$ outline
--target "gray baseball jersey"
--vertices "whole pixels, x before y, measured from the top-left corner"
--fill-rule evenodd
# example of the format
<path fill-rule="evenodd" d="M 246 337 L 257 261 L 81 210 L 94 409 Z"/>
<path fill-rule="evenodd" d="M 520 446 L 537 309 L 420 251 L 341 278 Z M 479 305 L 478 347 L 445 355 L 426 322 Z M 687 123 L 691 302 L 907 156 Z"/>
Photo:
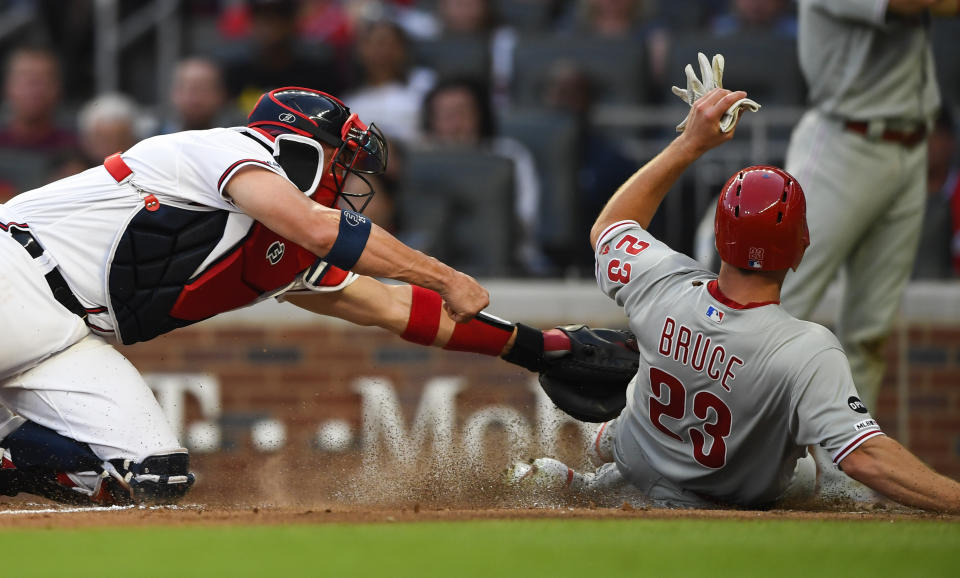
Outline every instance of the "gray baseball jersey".
<path fill-rule="evenodd" d="M 808 84 L 810 103 L 821 112 L 849 120 L 892 119 L 925 123 L 936 111 L 940 103 L 929 36 L 929 20 L 927 16 L 902 17 L 886 14 L 887 1 L 879 0 L 799 0 L 799 55 L 801 67 Z"/>
<path fill-rule="evenodd" d="M 836 465 L 867 439 L 883 434 L 856 395 L 847 360 L 836 338 L 822 326 L 793 318 L 776 303 L 737 304 L 721 294 L 714 275 L 692 259 L 668 248 L 633 221 L 622 221 L 609 226 L 598 240 L 596 274 L 601 289 L 624 308 L 639 344 L 640 368 L 627 393 L 627 405 L 619 420 L 614 457 L 628 481 L 642 467 L 644 479 L 650 479 L 650 469 L 683 488 L 721 502 L 755 506 L 776 500 L 789 485 L 797 460 L 805 454 L 807 445 L 819 444 L 832 454 Z"/>

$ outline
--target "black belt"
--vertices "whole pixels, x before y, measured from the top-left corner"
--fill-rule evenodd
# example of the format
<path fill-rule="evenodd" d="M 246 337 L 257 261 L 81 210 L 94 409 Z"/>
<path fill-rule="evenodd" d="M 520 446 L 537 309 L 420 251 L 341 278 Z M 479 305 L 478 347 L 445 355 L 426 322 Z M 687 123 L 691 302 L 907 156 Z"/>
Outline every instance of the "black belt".
<path fill-rule="evenodd" d="M 87 312 L 71 290 L 59 270 L 55 267 L 46 274 L 45 278 L 56 300 L 68 310 L 85 320 L 87 316 Z M 11 224 L 8 229 L 12 238 L 22 245 L 32 258 L 36 259 L 43 255 L 44 250 L 29 231 L 17 227 Z"/>

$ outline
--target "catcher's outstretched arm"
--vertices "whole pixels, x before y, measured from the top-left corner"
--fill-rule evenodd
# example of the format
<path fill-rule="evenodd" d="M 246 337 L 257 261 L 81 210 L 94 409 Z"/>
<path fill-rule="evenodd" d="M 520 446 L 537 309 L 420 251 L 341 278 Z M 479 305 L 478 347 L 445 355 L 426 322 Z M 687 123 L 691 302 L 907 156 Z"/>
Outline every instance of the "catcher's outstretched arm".
<path fill-rule="evenodd" d="M 584 326 L 570 326 L 543 331 L 523 324 L 515 324 L 481 312 L 477 317 L 466 323 L 455 323 L 442 313 L 441 299 L 435 292 L 408 285 L 388 285 L 371 278 L 362 276 L 340 291 L 304 295 L 287 295 L 287 301 L 315 313 L 340 318 L 360 325 L 381 327 L 412 342 L 452 350 L 497 355 L 505 360 L 540 374 L 540 383 L 546 393 L 561 410 L 582 421 L 604 422 L 617 416 L 625 405 L 625 390 L 637 371 L 638 356 L 633 335 L 628 332 L 609 329 L 592 330 Z"/>
<path fill-rule="evenodd" d="M 523 331 L 515 324 L 481 313 L 479 319 L 464 323 L 456 323 L 442 311 L 442 298 L 436 292 L 410 285 L 388 285 L 370 277 L 362 276 L 341 291 L 304 295 L 287 295 L 285 300 L 304 309 L 323 315 L 339 318 L 359 325 L 381 327 L 412 342 L 455 350 L 503 356 L 513 350 L 518 330 L 523 332 L 522 342 L 529 343 L 532 332 L 539 336 L 541 331 L 524 326 Z M 543 352 L 542 337 L 538 349 Z M 538 348 L 536 342 L 531 347 Z"/>
<path fill-rule="evenodd" d="M 370 277 L 361 276 L 342 290 L 322 293 L 286 295 L 286 301 L 317 314 L 339 318 L 359 325 L 381 327 L 411 342 L 453 350 L 501 356 L 507 361 L 536 372 L 543 370 L 545 360 L 562 356 L 570 352 L 570 342 L 566 334 L 557 329 L 543 331 L 521 324 L 512 323 L 482 312 L 476 318 L 464 323 L 456 323 L 444 313 L 442 297 L 434 291 L 411 285 L 388 285 Z"/>

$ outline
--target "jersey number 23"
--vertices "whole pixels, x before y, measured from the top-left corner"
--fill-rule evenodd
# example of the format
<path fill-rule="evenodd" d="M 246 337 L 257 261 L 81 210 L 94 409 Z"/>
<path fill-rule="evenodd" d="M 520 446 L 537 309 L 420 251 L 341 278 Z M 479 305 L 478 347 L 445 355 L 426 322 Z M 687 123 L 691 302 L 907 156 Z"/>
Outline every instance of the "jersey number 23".
<path fill-rule="evenodd" d="M 732 417 L 730 409 L 721 399 L 711 392 L 701 391 L 692 396 L 692 411 L 698 419 L 703 420 L 699 427 L 690 427 L 688 433 L 693 449 L 693 457 L 698 463 L 709 468 L 718 469 L 724 466 L 726 458 L 726 447 L 724 439 L 731 433 Z M 654 426 L 666 435 L 684 443 L 683 437 L 666 426 L 662 421 L 663 416 L 679 420 L 683 418 L 687 410 L 688 397 L 684 385 L 674 376 L 653 366 L 650 370 L 650 384 L 653 393 L 649 401 L 649 416 Z M 708 421 L 708 409 L 714 409 L 716 420 Z M 708 435 L 711 441 L 709 451 L 706 451 Z"/>

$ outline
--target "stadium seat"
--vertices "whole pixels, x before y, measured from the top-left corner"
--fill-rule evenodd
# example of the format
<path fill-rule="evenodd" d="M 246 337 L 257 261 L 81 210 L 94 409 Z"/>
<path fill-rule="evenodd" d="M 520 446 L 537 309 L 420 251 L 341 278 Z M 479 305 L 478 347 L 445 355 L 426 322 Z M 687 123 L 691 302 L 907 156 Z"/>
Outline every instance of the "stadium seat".
<path fill-rule="evenodd" d="M 781 36 L 756 34 L 745 37 L 714 37 L 700 33 L 681 33 L 673 39 L 667 66 L 667 83 L 679 86 L 685 86 L 684 66 L 692 64 L 699 77 L 697 53 L 702 52 L 709 57 L 718 53 L 724 54 L 726 64 L 723 80 L 724 87 L 739 90 L 746 90 L 751 97 L 762 104 L 801 105 L 805 102 L 805 90 L 797 55 L 796 39 Z"/>
<path fill-rule="evenodd" d="M 411 150 L 405 162 L 403 186 L 399 196 L 398 209 L 401 231 L 398 237 L 409 244 L 471 275 L 482 277 L 506 277 L 513 273 L 515 239 L 513 163 L 509 159 L 471 149 L 437 151 Z"/>
<path fill-rule="evenodd" d="M 547 73 L 555 62 L 563 60 L 572 61 L 591 73 L 597 92 L 597 101 L 604 104 L 636 104 L 641 102 L 644 93 L 645 53 L 642 43 L 634 39 L 613 39 L 566 36 L 533 36 L 521 37 L 516 48 L 514 74 L 514 93 L 518 106 L 536 106 Z"/>
<path fill-rule="evenodd" d="M 487 78 L 489 69 L 489 48 L 485 39 L 478 37 L 449 37 L 432 40 L 423 40 L 415 43 L 414 58 L 417 64 L 435 70 L 439 76 L 464 76 L 480 78 Z"/>
<path fill-rule="evenodd" d="M 193 15 L 193 17 L 184 19 L 183 28 L 185 50 L 185 54 L 194 54 L 208 56 L 221 54 L 224 50 L 224 46 L 233 43 L 225 39 L 220 35 L 216 16 Z"/>
<path fill-rule="evenodd" d="M 539 109 L 522 109 L 504 113 L 499 120 L 500 133 L 523 143 L 533 153 L 541 184 L 540 206 L 537 235 L 542 246 L 551 254 L 562 254 L 568 252 L 573 244 L 582 240 L 574 239 L 577 207 L 577 120 L 571 115 Z"/>
<path fill-rule="evenodd" d="M 684 30 L 699 30 L 706 26 L 711 6 L 702 0 L 662 0 L 657 4 L 656 17 L 673 32 Z"/>
<path fill-rule="evenodd" d="M 522 32 L 529 32 L 543 30 L 547 28 L 550 21 L 552 7 L 550 2 L 534 0 L 496 0 L 496 10 L 498 15 L 506 25 L 510 26 Z"/>
<path fill-rule="evenodd" d="M 47 174 L 50 167 L 50 159 L 42 153 L 20 151 L 11 149 L 0 149 L 0 180 L 10 184 L 17 192 L 23 192 L 44 185 L 47 180 Z"/>

